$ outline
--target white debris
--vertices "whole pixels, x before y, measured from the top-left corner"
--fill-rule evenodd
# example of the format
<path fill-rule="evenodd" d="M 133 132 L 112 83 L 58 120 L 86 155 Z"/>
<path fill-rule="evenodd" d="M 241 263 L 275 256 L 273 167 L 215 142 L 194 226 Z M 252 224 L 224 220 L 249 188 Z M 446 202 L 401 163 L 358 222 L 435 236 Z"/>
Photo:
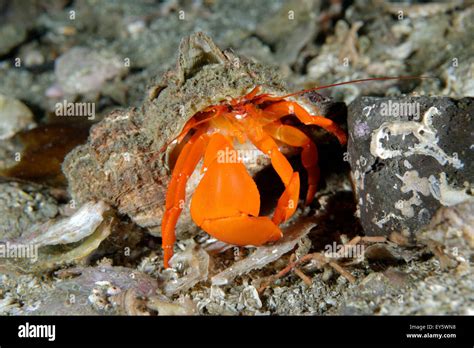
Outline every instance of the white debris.
<path fill-rule="evenodd" d="M 104 212 L 109 209 L 108 205 L 101 201 L 99 202 L 89 202 L 85 204 L 75 213 L 70 217 L 66 218 L 54 223 L 48 222 L 38 226 L 34 226 L 17 240 L 14 243 L 35 245 L 38 247 L 49 245 L 68 244 L 77 242 L 94 233 L 104 219 Z"/>

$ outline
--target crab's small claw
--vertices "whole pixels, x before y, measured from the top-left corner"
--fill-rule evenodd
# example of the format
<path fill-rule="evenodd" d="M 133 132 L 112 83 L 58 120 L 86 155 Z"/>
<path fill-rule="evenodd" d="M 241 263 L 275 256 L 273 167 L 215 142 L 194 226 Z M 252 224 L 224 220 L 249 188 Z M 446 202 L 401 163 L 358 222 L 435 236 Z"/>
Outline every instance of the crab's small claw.
<path fill-rule="evenodd" d="M 263 129 L 258 132 L 254 131 L 249 133 L 249 137 L 253 144 L 264 153 L 270 156 L 272 166 L 280 177 L 285 186 L 285 190 L 280 197 L 272 219 L 273 222 L 278 225 L 284 222 L 292 216 L 297 209 L 300 187 L 299 173 L 293 171 L 293 169 L 287 158 L 281 153 L 275 140 Z"/>
<path fill-rule="evenodd" d="M 292 126 L 282 124 L 278 121 L 267 125 L 264 128 L 266 132 L 276 139 L 288 145 L 302 148 L 301 157 L 303 165 L 307 171 L 308 175 L 308 189 L 306 197 L 306 204 L 310 204 L 312 201 L 316 193 L 320 175 L 320 171 L 318 165 L 318 154 L 316 145 L 313 142 L 307 135 L 300 130 Z"/>

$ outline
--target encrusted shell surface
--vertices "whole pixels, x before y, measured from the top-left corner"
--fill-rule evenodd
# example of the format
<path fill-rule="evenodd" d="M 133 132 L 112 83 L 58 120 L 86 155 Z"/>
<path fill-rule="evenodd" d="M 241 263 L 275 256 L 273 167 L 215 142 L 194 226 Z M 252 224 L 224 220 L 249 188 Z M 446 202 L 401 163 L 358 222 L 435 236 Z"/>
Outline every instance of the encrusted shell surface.
<path fill-rule="evenodd" d="M 159 156 L 159 150 L 178 135 L 186 122 L 194 115 L 208 106 L 219 103 L 229 97 L 238 97 L 247 93 L 257 85 L 263 86 L 261 91 L 281 95 L 286 91 L 274 70 L 236 55 L 229 51 L 221 51 L 204 33 L 196 33 L 183 40 L 180 46 L 176 70 L 166 73 L 158 84 L 151 87 L 142 107 L 114 111 L 91 129 L 87 144 L 78 147 L 68 154 L 63 164 L 63 170 L 68 180 L 70 193 L 77 204 L 92 200 L 102 200 L 118 208 L 119 212 L 130 216 L 134 222 L 159 234 L 159 228 L 164 207 L 166 189 L 170 176 L 170 171 L 166 162 L 167 156 Z M 178 239 L 181 231 L 192 229 L 188 208 L 185 208 L 177 228 Z M 188 200 L 191 193 L 188 189 Z"/>

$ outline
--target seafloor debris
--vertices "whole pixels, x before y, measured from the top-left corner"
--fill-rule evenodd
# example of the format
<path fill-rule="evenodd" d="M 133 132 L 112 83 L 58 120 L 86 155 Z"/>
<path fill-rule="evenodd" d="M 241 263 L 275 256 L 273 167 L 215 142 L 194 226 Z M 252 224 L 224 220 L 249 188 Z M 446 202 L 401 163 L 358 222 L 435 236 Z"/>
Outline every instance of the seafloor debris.
<path fill-rule="evenodd" d="M 71 95 L 94 93 L 100 92 L 106 82 L 114 78 L 119 78 L 126 74 L 128 69 L 123 61 L 118 56 L 111 52 L 103 51 L 99 52 L 82 47 L 74 47 L 58 58 L 55 62 L 55 75 L 60 88 L 64 94 Z"/>
<path fill-rule="evenodd" d="M 125 291 L 119 292 L 118 294 L 114 294 L 110 297 L 110 301 L 112 305 L 119 308 L 119 314 L 134 315 L 149 315 L 149 313 L 146 309 L 146 305 L 145 300 L 137 295 L 135 289 L 130 289 Z"/>
<path fill-rule="evenodd" d="M 30 130 L 24 131 L 19 133 L 11 139 L 11 143 L 3 150 L 14 160 L 7 162 L 5 168 L 1 168 L 0 175 L 13 178 L 45 184 L 56 187 L 66 185 L 65 178 L 61 170 L 61 164 L 66 154 L 78 145 L 83 143 L 87 137 L 90 125 L 84 122 L 64 123 L 59 123 L 41 125 Z"/>
<path fill-rule="evenodd" d="M 294 253 L 290 258 L 288 265 L 276 274 L 271 276 L 266 279 L 261 279 L 260 282 L 259 292 L 261 292 L 267 288 L 271 283 L 293 271 L 301 278 L 306 285 L 311 286 L 313 280 L 297 267 L 307 262 L 311 262 L 310 268 L 314 268 L 314 266 L 319 269 L 329 266 L 353 284 L 356 280 L 355 278 L 343 265 L 352 265 L 360 263 L 364 260 L 364 247 L 360 247 L 361 243 L 365 243 L 380 242 L 384 241 L 384 237 L 364 237 L 356 236 L 348 242 L 341 246 L 340 250 L 329 252 L 316 252 L 305 255 L 296 260 Z M 346 262 L 341 263 L 341 260 Z"/>
<path fill-rule="evenodd" d="M 318 31 L 317 27 L 318 23 L 316 16 L 320 3 L 316 0 L 291 0 L 285 2 L 283 6 L 275 13 L 259 23 L 256 29 L 256 33 L 260 39 L 273 47 L 274 53 L 274 59 L 279 63 L 291 63 L 295 62 L 301 49 L 310 42 Z"/>
<path fill-rule="evenodd" d="M 16 182 L 4 182 L 0 182 L 0 239 L 15 238 L 19 236 L 32 225 L 45 222 L 57 216 L 59 212 L 58 203 L 48 190 L 36 184 Z"/>
<path fill-rule="evenodd" d="M 196 304 L 188 297 L 181 298 L 173 302 L 164 296 L 159 296 L 157 295 L 148 297 L 146 304 L 147 308 L 153 311 L 158 313 L 158 315 L 193 315 L 197 314 Z"/>
<path fill-rule="evenodd" d="M 442 267 L 456 266 L 460 263 L 469 266 L 474 256 L 474 200 L 470 200 L 450 207 L 443 207 L 438 210 L 432 219 L 429 225 L 420 230 L 416 235 L 417 240 L 427 245 L 438 258 Z"/>
<path fill-rule="evenodd" d="M 429 223 L 433 215 L 439 207 L 454 205 L 469 199 L 473 199 L 474 155 L 471 144 L 473 129 L 472 116 L 474 112 L 474 102 L 472 98 L 457 100 L 446 98 L 412 97 L 404 98 L 364 98 L 356 99 L 349 107 L 348 125 L 349 129 L 349 141 L 348 148 L 354 186 L 358 202 L 360 219 L 366 233 L 371 235 L 378 234 L 388 235 L 392 232 L 401 232 L 408 238 L 421 227 Z"/>
<path fill-rule="evenodd" d="M 34 226 L 22 233 L 20 238 L 10 241 L 19 244 L 33 244 L 39 247 L 42 247 L 47 245 L 68 244 L 77 242 L 93 233 L 102 222 L 104 218 L 103 215 L 108 208 L 106 204 L 102 202 L 90 202 L 85 204 L 72 216 L 56 222 L 50 221 L 38 226 Z"/>
<path fill-rule="evenodd" d="M 13 24 L 9 24 L 0 26 L 0 56 L 4 55 L 10 52 L 14 48 L 20 44 L 25 40 L 27 36 L 27 32 L 24 27 L 12 25 Z"/>
<path fill-rule="evenodd" d="M 0 95 L 0 140 L 4 140 L 9 138 L 18 132 L 35 126 L 33 115 L 29 108 L 20 101 L 14 98 L 10 98 L 1 94 Z"/>
<path fill-rule="evenodd" d="M 55 273 L 62 280 L 54 283 L 49 289 L 45 289 L 36 296 L 36 306 L 25 311 L 24 314 L 40 314 L 67 315 L 73 313 L 77 315 L 118 314 L 136 314 L 143 313 L 144 309 L 141 299 L 154 294 L 158 288 L 158 282 L 149 276 L 131 268 L 121 267 L 114 267 L 106 263 L 102 263 L 93 267 L 77 267 L 59 271 Z"/>
<path fill-rule="evenodd" d="M 209 255 L 200 246 L 195 244 L 194 241 L 190 240 L 184 251 L 177 254 L 171 259 L 170 264 L 174 269 L 165 270 L 167 278 L 164 287 L 164 291 L 166 295 L 172 295 L 178 292 L 187 290 L 191 288 L 200 281 L 207 280 L 209 268 Z M 184 276 L 178 278 L 175 269 L 183 269 Z"/>
<path fill-rule="evenodd" d="M 390 13 L 395 15 L 399 15 L 400 11 L 405 14 L 411 18 L 428 17 L 436 15 L 440 13 L 444 13 L 453 9 L 463 4 L 463 0 L 455 0 L 446 3 L 440 2 L 420 4 L 407 4 L 383 3 L 383 7 Z"/>
<path fill-rule="evenodd" d="M 91 203 L 85 204 L 72 216 L 56 221 L 49 221 L 39 225 L 35 225 L 26 230 L 17 238 L 2 240 L 5 256 L 1 260 L 15 269 L 22 272 L 36 272 L 43 271 L 84 259 L 98 248 L 99 244 L 111 233 L 111 216 L 105 215 L 109 208 L 104 202 Z M 16 252 L 13 256 L 9 257 L 12 251 Z"/>

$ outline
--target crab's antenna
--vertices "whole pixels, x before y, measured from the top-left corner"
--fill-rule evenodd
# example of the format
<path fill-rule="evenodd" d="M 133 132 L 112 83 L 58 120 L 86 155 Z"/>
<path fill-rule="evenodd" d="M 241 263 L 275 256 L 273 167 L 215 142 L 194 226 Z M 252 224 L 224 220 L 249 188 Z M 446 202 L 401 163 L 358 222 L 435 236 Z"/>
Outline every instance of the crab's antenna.
<path fill-rule="evenodd" d="M 400 76 L 398 77 L 378 77 L 362 79 L 355 80 L 342 82 L 323 86 L 316 87 L 300 91 L 286 95 L 281 97 L 282 98 L 298 95 L 310 92 L 324 89 L 338 86 L 350 84 L 357 83 L 372 81 L 398 80 L 424 79 L 431 78 L 436 78 L 431 76 Z"/>

